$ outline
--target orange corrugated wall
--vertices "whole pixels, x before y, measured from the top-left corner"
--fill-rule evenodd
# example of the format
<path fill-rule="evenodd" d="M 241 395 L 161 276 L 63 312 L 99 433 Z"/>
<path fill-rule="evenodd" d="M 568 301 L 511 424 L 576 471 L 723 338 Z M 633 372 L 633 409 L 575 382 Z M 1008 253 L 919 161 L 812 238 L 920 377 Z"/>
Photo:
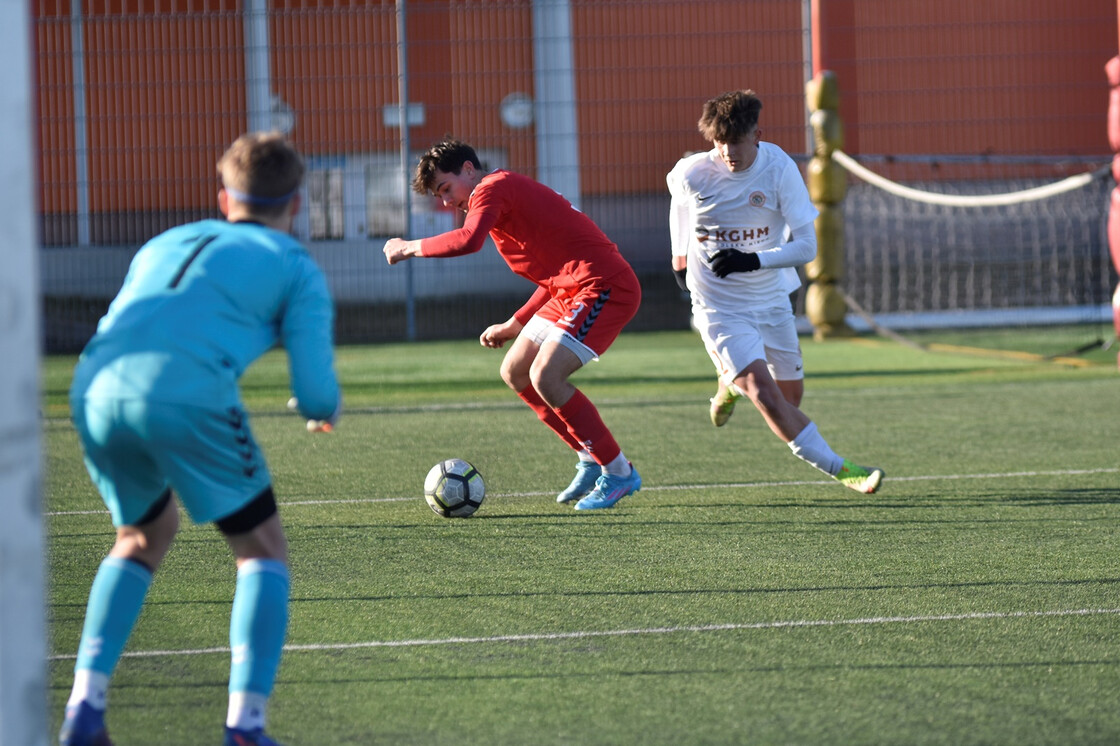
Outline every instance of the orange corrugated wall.
<path fill-rule="evenodd" d="M 1101 7 L 1117 12 L 1113 0 L 943 0 L 934 3 L 909 0 L 860 0 L 854 3 L 855 80 L 839 80 L 846 98 L 858 98 L 858 114 L 848 127 L 858 129 L 858 150 L 870 153 L 981 153 L 1049 155 L 1103 153 L 1107 143 L 1103 117 L 1106 109 L 1107 83 L 1100 71 L 1105 62 L 1095 50 L 1116 46 L 1116 26 L 1099 23 Z"/>
<path fill-rule="evenodd" d="M 850 152 L 876 153 L 1094 154 L 1108 152 L 1104 125 L 1108 89 L 1096 50 L 1116 48 L 1117 23 L 1101 23 L 1102 3 L 1115 19 L 1112 0 L 942 0 L 852 0 L 852 27 L 827 30 L 854 39 L 854 57 L 837 62 L 852 74 L 840 79 Z M 801 3 L 793 0 L 738 2 L 599 2 L 572 0 L 583 188 L 589 194 L 661 192 L 666 169 L 683 151 L 706 147 L 694 129 L 701 102 L 729 88 L 754 87 L 764 97 L 763 128 L 767 138 L 796 153 L 804 149 Z M 84 3 L 91 208 L 95 211 L 124 212 L 209 207 L 217 186 L 213 164 L 224 146 L 246 126 L 241 3 L 228 0 L 94 0 Z M 393 151 L 399 134 L 381 123 L 381 107 L 397 101 L 395 22 L 393 2 L 274 0 L 270 27 L 274 88 L 298 114 L 294 139 L 307 154 Z M 411 100 L 425 103 L 427 122 L 411 132 L 413 147 L 422 147 L 446 133 L 508 151 L 511 168 L 533 173 L 535 145 L 531 130 L 510 131 L 498 119 L 498 102 L 512 90 L 532 92 L 532 34 L 530 1 L 482 2 L 409 2 Z M 75 211 L 69 1 L 36 0 L 42 210 L 49 214 Z M 982 76 L 969 63 L 983 55 Z"/>
<path fill-rule="evenodd" d="M 213 167 L 223 147 L 244 128 L 245 91 L 239 12 L 220 2 L 182 2 L 169 9 L 168 3 L 95 0 L 83 4 L 88 162 L 90 211 L 117 213 L 212 205 L 218 185 Z M 68 2 L 37 2 L 38 22 L 42 207 L 45 213 L 74 211 L 74 107 L 69 88 L 73 82 Z M 41 54 L 44 47 L 55 50 L 51 55 Z"/>

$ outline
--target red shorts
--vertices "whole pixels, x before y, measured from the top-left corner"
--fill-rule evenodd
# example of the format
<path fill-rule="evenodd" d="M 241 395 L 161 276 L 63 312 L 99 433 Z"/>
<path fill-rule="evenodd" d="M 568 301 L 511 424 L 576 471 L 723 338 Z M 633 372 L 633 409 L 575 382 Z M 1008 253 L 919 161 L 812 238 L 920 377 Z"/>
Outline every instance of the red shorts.
<path fill-rule="evenodd" d="M 641 299 L 641 288 L 636 276 L 631 272 L 624 272 L 580 289 L 574 297 L 552 298 L 534 314 L 552 323 L 555 327 L 593 351 L 597 356 L 606 351 L 637 312 Z"/>

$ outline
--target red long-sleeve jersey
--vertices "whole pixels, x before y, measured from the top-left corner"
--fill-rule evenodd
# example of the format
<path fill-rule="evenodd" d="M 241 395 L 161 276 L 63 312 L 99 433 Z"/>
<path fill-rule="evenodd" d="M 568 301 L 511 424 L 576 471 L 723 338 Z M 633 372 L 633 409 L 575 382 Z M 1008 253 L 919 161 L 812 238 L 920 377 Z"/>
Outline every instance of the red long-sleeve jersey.
<path fill-rule="evenodd" d="M 452 257 L 477 252 L 482 248 L 487 233 L 492 237 L 499 252 L 513 272 L 538 284 L 539 290 L 515 316 L 523 324 L 551 297 L 573 297 L 578 291 L 623 273 L 631 273 L 631 269 L 614 244 L 590 218 L 574 208 L 562 195 L 529 177 L 498 169 L 482 178 L 471 194 L 463 228 L 421 240 L 421 254 L 426 257 Z"/>

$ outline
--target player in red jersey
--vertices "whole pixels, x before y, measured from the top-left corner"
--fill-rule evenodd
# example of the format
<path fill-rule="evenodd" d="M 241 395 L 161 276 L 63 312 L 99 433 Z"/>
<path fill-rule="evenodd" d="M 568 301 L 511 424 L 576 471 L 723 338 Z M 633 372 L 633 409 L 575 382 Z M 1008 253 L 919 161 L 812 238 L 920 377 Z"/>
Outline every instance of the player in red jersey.
<path fill-rule="evenodd" d="M 641 291 L 636 275 L 616 247 L 593 222 L 554 190 L 525 176 L 503 170 L 485 172 L 472 146 L 447 138 L 429 149 L 420 159 L 412 185 L 416 193 L 434 195 L 446 205 L 467 213 L 463 227 L 429 238 L 413 240 L 390 238 L 382 249 L 390 265 L 415 257 L 453 257 L 480 251 L 488 234 L 511 269 L 539 286 L 528 302 L 507 321 L 489 326 L 480 336 L 482 346 L 499 349 L 512 340 L 501 367 L 502 378 L 551 430 L 580 455 L 575 479 L 556 499 L 562 504 L 577 500 L 576 510 L 606 509 L 641 488 L 641 478 L 621 450 L 591 401 L 568 380 L 575 371 L 604 353 L 639 308 Z"/>

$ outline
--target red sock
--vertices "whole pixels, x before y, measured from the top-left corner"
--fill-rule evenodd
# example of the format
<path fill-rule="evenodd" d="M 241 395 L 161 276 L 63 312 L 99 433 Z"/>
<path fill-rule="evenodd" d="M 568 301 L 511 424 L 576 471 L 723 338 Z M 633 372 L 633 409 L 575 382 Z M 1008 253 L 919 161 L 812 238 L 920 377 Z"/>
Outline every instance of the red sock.
<path fill-rule="evenodd" d="M 540 420 L 560 437 L 572 449 L 578 451 L 583 450 L 584 446 L 569 431 L 568 427 L 555 410 L 547 405 L 536 390 L 530 385 L 517 394 L 537 415 Z"/>
<path fill-rule="evenodd" d="M 578 442 L 590 452 L 595 461 L 601 465 L 606 464 L 617 458 L 621 451 L 617 443 L 601 418 L 596 408 L 578 388 L 569 401 L 555 411 Z"/>

